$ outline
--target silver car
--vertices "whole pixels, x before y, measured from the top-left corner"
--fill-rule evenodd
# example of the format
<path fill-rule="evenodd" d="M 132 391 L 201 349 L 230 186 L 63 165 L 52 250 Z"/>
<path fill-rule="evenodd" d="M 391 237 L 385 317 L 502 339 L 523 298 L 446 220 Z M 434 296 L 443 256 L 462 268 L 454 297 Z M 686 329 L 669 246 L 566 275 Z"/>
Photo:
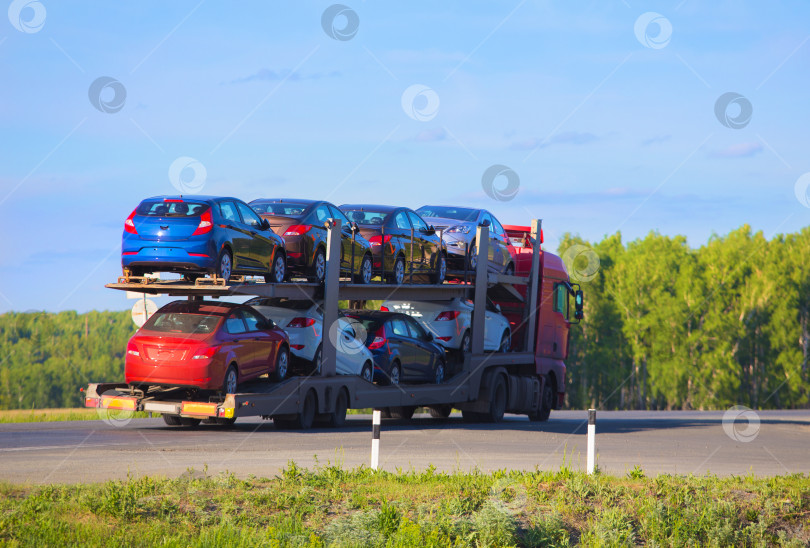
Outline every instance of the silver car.
<path fill-rule="evenodd" d="M 456 270 L 475 269 L 477 262 L 476 230 L 478 226 L 488 226 L 490 240 L 488 270 L 509 275 L 515 274 L 515 251 L 501 223 L 488 210 L 447 206 L 423 206 L 415 211 L 429 224 L 442 233 L 442 238 L 446 244 L 448 268 Z"/>

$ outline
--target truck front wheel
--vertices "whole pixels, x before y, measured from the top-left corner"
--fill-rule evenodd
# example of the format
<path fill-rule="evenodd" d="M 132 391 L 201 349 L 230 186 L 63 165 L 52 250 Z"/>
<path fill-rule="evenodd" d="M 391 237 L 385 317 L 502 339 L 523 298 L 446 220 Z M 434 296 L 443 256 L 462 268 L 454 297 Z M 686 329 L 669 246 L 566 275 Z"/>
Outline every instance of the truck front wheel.
<path fill-rule="evenodd" d="M 539 407 L 537 411 L 529 414 L 529 420 L 537 422 L 544 422 L 549 419 L 551 411 L 554 406 L 554 401 L 556 396 L 556 392 L 551 384 L 550 379 L 546 379 L 544 385 L 539 404 Z"/>

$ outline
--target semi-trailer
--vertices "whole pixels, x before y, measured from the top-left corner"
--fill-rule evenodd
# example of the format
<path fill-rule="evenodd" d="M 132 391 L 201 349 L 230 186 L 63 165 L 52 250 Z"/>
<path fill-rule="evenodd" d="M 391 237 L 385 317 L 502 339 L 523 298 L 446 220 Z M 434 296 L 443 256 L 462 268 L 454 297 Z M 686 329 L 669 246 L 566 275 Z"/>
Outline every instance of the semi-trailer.
<path fill-rule="evenodd" d="M 123 277 L 106 288 L 157 295 L 177 296 L 195 300 L 233 296 L 254 296 L 322 300 L 323 316 L 322 366 L 311 375 L 293 376 L 277 384 L 261 379 L 244 383 L 231 395 L 182 387 L 151 386 L 146 390 L 124 383 L 92 383 L 86 388 L 85 406 L 104 409 L 160 413 L 171 426 L 197 426 L 200 422 L 227 425 L 242 417 L 257 416 L 273 420 L 277 427 L 307 429 L 317 422 L 336 427 L 344 425 L 348 408 L 375 408 L 394 418 L 410 418 L 418 407 L 428 407 L 433 417 L 448 416 L 453 408 L 460 409 L 466 422 L 499 422 L 505 413 L 522 414 L 535 421 L 547 421 L 552 410 L 561 408 L 564 403 L 569 332 L 570 326 L 582 318 L 582 290 L 571 282 L 561 258 L 541 249 L 541 220 L 532 221 L 513 276 L 488 272 L 488 227 L 479 225 L 476 241 L 487 243 L 479 246 L 475 272 L 444 284 L 356 284 L 340 279 L 340 221 L 328 220 L 326 275 L 323 283 L 264 283 L 245 280 L 200 279 L 193 283 L 181 280 L 154 280 Z M 356 306 L 370 300 L 442 301 L 457 298 L 473 300 L 471 350 L 456 356 L 457 365 L 443 384 L 403 384 L 388 386 L 372 383 L 358 376 L 336 375 L 336 345 L 328 329 L 339 319 L 338 300 L 347 300 Z M 483 349 L 484 318 L 487 298 L 498 304 L 510 322 L 513 333 L 509 352 L 485 353 Z"/>

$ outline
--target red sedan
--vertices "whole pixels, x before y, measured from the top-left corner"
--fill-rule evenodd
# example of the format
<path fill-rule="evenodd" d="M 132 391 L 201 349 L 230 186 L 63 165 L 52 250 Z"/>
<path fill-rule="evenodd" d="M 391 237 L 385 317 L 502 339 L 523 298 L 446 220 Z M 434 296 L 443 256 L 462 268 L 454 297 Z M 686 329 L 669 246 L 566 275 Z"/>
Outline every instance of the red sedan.
<path fill-rule="evenodd" d="M 289 361 L 289 342 L 286 333 L 249 306 L 234 303 L 202 301 L 175 301 L 160 308 L 130 340 L 127 346 L 125 365 L 125 378 L 127 383 L 143 388 L 152 385 L 192 387 L 235 394 L 239 383 L 268 373 L 273 380 L 280 381 L 287 377 Z"/>

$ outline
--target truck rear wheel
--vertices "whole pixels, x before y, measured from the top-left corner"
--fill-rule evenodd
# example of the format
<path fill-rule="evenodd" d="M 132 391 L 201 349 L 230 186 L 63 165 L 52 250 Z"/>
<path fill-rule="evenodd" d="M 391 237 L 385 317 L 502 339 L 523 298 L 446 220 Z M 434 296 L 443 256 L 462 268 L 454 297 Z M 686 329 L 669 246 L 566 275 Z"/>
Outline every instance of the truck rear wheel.
<path fill-rule="evenodd" d="M 417 407 L 411 406 L 406 407 L 390 407 L 389 410 L 391 418 L 396 419 L 404 420 L 408 420 L 412 418 Z"/>
<path fill-rule="evenodd" d="M 335 410 L 332 412 L 327 414 L 327 423 L 330 427 L 337 428 L 344 426 L 346 421 L 346 415 L 349 402 L 347 392 L 341 388 L 335 401 Z"/>
<path fill-rule="evenodd" d="M 484 415 L 485 422 L 491 422 L 496 423 L 502 420 L 505 412 L 507 401 L 507 397 L 506 386 L 501 376 L 497 376 L 493 386 L 489 410 Z"/>
<path fill-rule="evenodd" d="M 440 405 L 438 406 L 433 406 L 429 407 L 429 412 L 432 418 L 439 419 L 445 419 L 449 417 L 452 411 L 452 405 Z"/>
<path fill-rule="evenodd" d="M 171 426 L 180 426 L 181 422 L 180 421 L 180 417 L 176 415 L 163 414 L 162 417 L 166 425 Z"/>

